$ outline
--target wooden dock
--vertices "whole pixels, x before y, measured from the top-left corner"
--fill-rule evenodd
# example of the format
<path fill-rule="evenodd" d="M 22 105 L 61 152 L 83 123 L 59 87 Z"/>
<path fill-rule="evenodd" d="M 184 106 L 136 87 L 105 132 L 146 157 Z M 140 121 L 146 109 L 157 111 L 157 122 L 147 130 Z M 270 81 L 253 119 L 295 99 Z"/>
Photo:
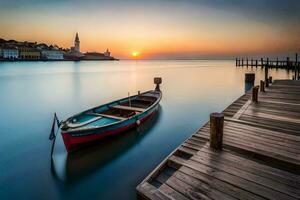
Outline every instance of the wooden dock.
<path fill-rule="evenodd" d="M 295 72 L 294 75 L 294 79 L 296 80 L 300 80 L 300 63 L 298 59 L 298 55 L 296 52 L 295 56 L 295 60 L 291 60 L 288 56 L 286 59 L 287 60 L 280 60 L 277 58 L 276 60 L 272 60 L 268 58 L 255 59 L 251 58 L 252 59 L 246 58 L 236 58 L 236 66 L 239 67 L 249 67 L 253 68 L 254 67 L 259 68 L 257 67 L 266 68 L 274 69 L 272 68 L 278 69 L 282 69 L 291 70 Z"/>
<path fill-rule="evenodd" d="M 300 199 L 300 81 L 278 80 L 258 94 L 258 102 L 252 102 L 251 97 L 251 92 L 245 94 L 224 110 L 223 150 L 215 150 L 210 147 L 210 122 L 206 124 L 169 155 L 144 181 L 137 186 L 137 199 L 150 199 L 171 200 L 180 199 L 184 200 L 207 199 Z"/>

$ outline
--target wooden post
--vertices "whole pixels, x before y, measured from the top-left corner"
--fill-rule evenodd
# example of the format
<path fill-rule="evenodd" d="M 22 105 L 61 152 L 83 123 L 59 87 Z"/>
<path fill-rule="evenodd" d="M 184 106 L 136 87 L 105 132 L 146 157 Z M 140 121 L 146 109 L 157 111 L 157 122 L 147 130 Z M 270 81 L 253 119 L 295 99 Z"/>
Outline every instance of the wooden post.
<path fill-rule="evenodd" d="M 278 68 L 278 58 L 277 56 L 276 64 L 276 68 Z"/>
<path fill-rule="evenodd" d="M 263 62 L 264 62 L 262 57 L 261 60 L 261 68 L 263 68 Z"/>
<path fill-rule="evenodd" d="M 295 61 L 295 68 L 296 74 L 295 79 L 298 80 L 299 80 L 299 73 L 298 60 L 298 55 L 296 52 Z"/>
<path fill-rule="evenodd" d="M 242 57 L 242 68 L 244 65 L 244 59 Z"/>
<path fill-rule="evenodd" d="M 251 68 L 253 68 L 253 57 L 251 60 Z"/>
<path fill-rule="evenodd" d="M 246 73 L 245 76 L 245 92 L 249 91 L 254 86 L 255 78 L 255 74 L 253 73 Z"/>
<path fill-rule="evenodd" d="M 300 69 L 300 62 L 297 62 L 297 80 L 300 80 L 300 73 L 299 75 Z"/>
<path fill-rule="evenodd" d="M 269 76 L 269 83 L 272 83 L 272 76 Z"/>
<path fill-rule="evenodd" d="M 258 60 L 256 60 L 256 69 L 258 66 Z"/>
<path fill-rule="evenodd" d="M 222 113 L 211 113 L 210 116 L 210 148 L 217 150 L 222 150 L 222 146 L 224 122 L 224 114 Z"/>
<path fill-rule="evenodd" d="M 162 78 L 160 77 L 155 77 L 154 80 L 154 84 L 156 84 L 156 88 L 155 89 L 156 91 L 160 91 L 160 85 L 162 82 Z"/>
<path fill-rule="evenodd" d="M 287 69 L 290 69 L 290 64 L 289 57 L 287 57 Z"/>
<path fill-rule="evenodd" d="M 269 58 L 267 58 L 267 62 L 265 68 L 265 84 L 267 88 L 269 86 L 268 75 L 268 70 Z"/>
<path fill-rule="evenodd" d="M 260 90 L 261 92 L 265 92 L 265 84 L 263 80 L 261 80 L 260 83 Z"/>
<path fill-rule="evenodd" d="M 248 66 L 248 57 L 246 60 L 246 65 L 248 69 L 249 64 Z"/>
<path fill-rule="evenodd" d="M 252 88 L 252 101 L 257 103 L 258 101 L 258 96 L 259 86 L 256 86 Z"/>

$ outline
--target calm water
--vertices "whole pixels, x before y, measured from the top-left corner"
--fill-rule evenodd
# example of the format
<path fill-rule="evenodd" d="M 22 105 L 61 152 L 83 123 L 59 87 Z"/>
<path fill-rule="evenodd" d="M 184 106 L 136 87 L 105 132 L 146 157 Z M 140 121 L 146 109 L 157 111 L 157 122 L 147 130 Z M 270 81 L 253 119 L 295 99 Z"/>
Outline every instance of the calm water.
<path fill-rule="evenodd" d="M 253 70 L 236 68 L 233 61 L 122 61 L 118 62 L 48 62 L 0 63 L 0 199 L 94 199 L 135 199 L 135 186 L 164 158 L 176 147 L 207 121 L 210 113 L 214 111 L 221 111 L 244 92 L 244 72 Z M 59 135 L 54 154 L 54 162 L 51 169 L 50 154 L 51 145 L 48 137 L 52 121 L 53 113 L 57 112 L 60 119 L 64 119 L 85 109 L 127 96 L 128 92 L 135 94 L 139 90 L 144 91 L 154 88 L 153 81 L 154 76 L 161 76 L 163 80 L 162 88 L 163 96 L 158 114 L 142 126 L 123 135 L 110 139 L 70 156 L 67 155 Z M 290 77 L 286 71 L 278 70 L 273 70 L 269 73 L 275 78 L 286 78 Z M 263 77 L 264 71 L 253 69 L 257 76 L 257 83 Z"/>

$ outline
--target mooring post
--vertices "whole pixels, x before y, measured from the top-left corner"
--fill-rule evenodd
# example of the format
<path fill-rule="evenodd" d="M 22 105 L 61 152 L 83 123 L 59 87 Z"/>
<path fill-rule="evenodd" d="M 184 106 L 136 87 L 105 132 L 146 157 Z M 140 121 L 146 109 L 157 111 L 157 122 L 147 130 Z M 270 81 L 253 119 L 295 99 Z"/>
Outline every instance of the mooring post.
<path fill-rule="evenodd" d="M 245 76 L 245 92 L 249 91 L 254 86 L 255 78 L 255 74 L 253 73 L 246 73 Z"/>
<path fill-rule="evenodd" d="M 263 62 L 264 62 L 262 57 L 261 60 L 261 68 L 263 68 Z"/>
<path fill-rule="evenodd" d="M 211 113 L 210 116 L 210 148 L 217 150 L 222 150 L 223 137 L 224 121 L 224 114 L 222 113 Z"/>
<path fill-rule="evenodd" d="M 290 69 L 290 64 L 289 57 L 287 57 L 287 62 L 286 60 L 287 65 L 287 69 Z"/>
<path fill-rule="evenodd" d="M 260 90 L 261 92 L 265 92 L 265 84 L 263 80 L 261 80 L 260 83 Z"/>
<path fill-rule="evenodd" d="M 160 77 L 155 77 L 154 80 L 154 84 L 156 84 L 156 88 L 155 89 L 156 91 L 160 91 L 160 85 L 162 82 L 162 78 Z"/>
<path fill-rule="evenodd" d="M 246 63 L 247 69 L 249 65 L 248 62 L 248 58 L 247 56 Z"/>
<path fill-rule="evenodd" d="M 238 65 L 238 58 L 236 58 L 236 68 Z"/>
<path fill-rule="evenodd" d="M 251 68 L 253 68 L 253 57 L 251 60 Z"/>
<path fill-rule="evenodd" d="M 257 104 L 258 100 L 258 96 L 259 86 L 256 86 L 252 88 L 252 102 L 256 102 Z"/>
<path fill-rule="evenodd" d="M 244 59 L 242 57 L 242 68 L 244 65 Z"/>
<path fill-rule="evenodd" d="M 299 76 L 300 67 L 300 63 L 298 61 L 296 65 L 297 65 L 297 80 L 300 80 L 300 74 Z"/>
<path fill-rule="evenodd" d="M 278 61 L 279 63 L 278 58 L 277 56 L 276 63 L 276 68 L 278 68 Z"/>
<path fill-rule="evenodd" d="M 265 84 L 267 88 L 269 86 L 268 75 L 268 69 L 269 65 L 268 67 L 269 63 L 269 58 L 267 58 L 267 62 L 265 68 Z"/>
<path fill-rule="evenodd" d="M 256 60 L 256 69 L 258 66 L 258 60 Z"/>
<path fill-rule="evenodd" d="M 271 85 L 272 81 L 272 76 L 269 76 L 269 82 Z"/>

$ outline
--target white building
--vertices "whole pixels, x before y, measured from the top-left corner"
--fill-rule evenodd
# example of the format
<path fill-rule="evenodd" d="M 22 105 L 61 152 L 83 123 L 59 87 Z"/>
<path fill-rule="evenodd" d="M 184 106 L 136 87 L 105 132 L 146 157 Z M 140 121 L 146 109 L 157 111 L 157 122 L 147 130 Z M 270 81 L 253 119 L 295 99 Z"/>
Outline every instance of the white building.
<path fill-rule="evenodd" d="M 2 51 L 3 58 L 8 59 L 18 59 L 19 57 L 19 53 L 18 49 L 14 48 L 3 48 Z"/>
<path fill-rule="evenodd" d="M 53 60 L 62 60 L 64 59 L 63 52 L 59 50 L 42 50 L 41 52 L 42 56 L 44 59 Z"/>
<path fill-rule="evenodd" d="M 80 53 L 80 42 L 79 37 L 77 32 L 76 34 L 75 40 L 74 44 L 75 42 L 74 46 L 75 44 L 74 48 L 75 46 L 75 51 L 79 53 Z"/>
<path fill-rule="evenodd" d="M 79 58 L 84 56 L 80 51 L 80 42 L 79 38 L 78 33 L 76 33 L 75 42 L 74 40 L 74 45 L 72 48 L 71 46 L 70 53 L 71 54 L 67 55 L 75 58 Z"/>

